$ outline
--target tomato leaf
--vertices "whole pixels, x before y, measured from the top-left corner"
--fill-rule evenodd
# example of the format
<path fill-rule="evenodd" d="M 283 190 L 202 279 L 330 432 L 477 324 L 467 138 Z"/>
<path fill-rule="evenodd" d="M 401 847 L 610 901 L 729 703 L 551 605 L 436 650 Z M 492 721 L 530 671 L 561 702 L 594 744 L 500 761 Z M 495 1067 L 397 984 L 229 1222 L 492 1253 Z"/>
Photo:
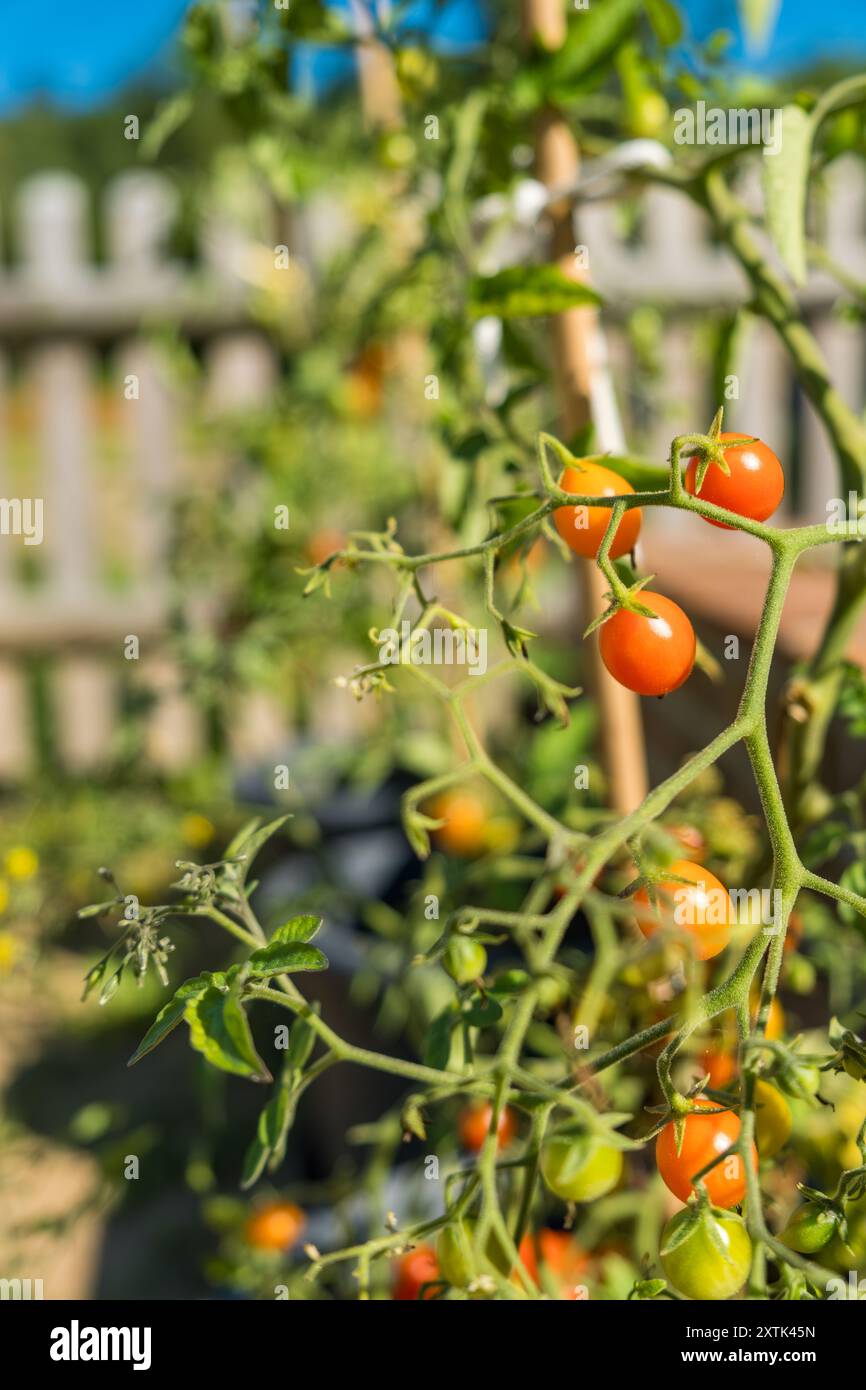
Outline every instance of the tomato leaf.
<path fill-rule="evenodd" d="M 433 1021 L 429 1028 L 424 1058 L 425 1065 L 442 1071 L 447 1067 L 451 1046 L 451 1032 L 457 1016 L 449 1004 Z"/>
<path fill-rule="evenodd" d="M 275 930 L 269 939 L 269 945 L 281 942 L 308 942 L 316 935 L 322 924 L 322 919 L 309 915 L 302 915 L 293 918 Z"/>
<path fill-rule="evenodd" d="M 246 1152 L 240 1187 L 247 1189 L 255 1184 L 266 1167 L 273 1173 L 284 1158 L 287 1138 L 295 1112 L 296 1103 L 290 1087 L 281 1080 L 276 1092 L 262 1110 L 258 1120 L 256 1133 Z"/>
<path fill-rule="evenodd" d="M 501 318 L 532 317 L 556 314 L 572 307 L 601 304 L 601 300 L 597 293 L 585 284 L 572 279 L 555 265 L 536 265 L 527 267 L 519 266 L 510 267 L 490 276 L 473 278 L 469 287 L 469 312 L 472 319 L 493 316 Z"/>
<path fill-rule="evenodd" d="M 211 983 L 211 976 L 204 974 L 185 981 L 177 990 L 171 1000 L 163 1007 L 128 1061 L 127 1066 L 132 1066 L 157 1046 L 170 1034 L 183 1018 L 188 1001 L 203 994 Z"/>
<path fill-rule="evenodd" d="M 778 147 L 774 154 L 771 146 L 765 146 L 763 154 L 763 177 L 766 223 L 769 233 L 783 263 L 796 284 L 801 286 L 806 280 L 805 220 L 807 188 L 814 124 L 800 106 L 788 105 L 782 109 L 781 130 L 776 131 Z"/>
<path fill-rule="evenodd" d="M 262 826 L 259 818 L 255 818 L 246 824 L 233 839 L 225 852 L 224 860 L 242 860 L 240 864 L 235 865 L 237 877 L 243 883 L 254 859 L 262 847 L 289 819 L 289 815 L 284 815 Z"/>
<path fill-rule="evenodd" d="M 217 1068 L 256 1081 L 268 1081 L 272 1079 L 269 1071 L 256 1052 L 245 1011 L 235 995 L 211 986 L 200 996 L 186 1001 L 185 1016 L 190 1028 L 190 1039 L 192 1046 Z"/>
<path fill-rule="evenodd" d="M 252 975 L 260 977 L 295 971 L 312 971 L 323 970 L 328 967 L 328 960 L 318 948 L 299 941 L 275 941 L 253 953 L 249 960 Z"/>

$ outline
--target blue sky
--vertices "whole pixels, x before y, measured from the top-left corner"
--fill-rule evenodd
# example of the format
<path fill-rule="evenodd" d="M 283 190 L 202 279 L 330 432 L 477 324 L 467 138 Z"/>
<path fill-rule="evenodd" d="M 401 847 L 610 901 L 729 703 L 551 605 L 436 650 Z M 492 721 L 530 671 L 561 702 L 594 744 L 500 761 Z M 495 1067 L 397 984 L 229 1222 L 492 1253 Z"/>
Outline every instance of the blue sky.
<path fill-rule="evenodd" d="M 0 0 L 0 114 L 14 111 L 35 96 L 48 96 L 68 110 L 97 106 L 132 82 L 157 70 L 167 73 L 178 30 L 189 0 Z M 730 28 L 737 37 L 730 55 L 737 64 L 771 74 L 798 67 L 816 58 L 837 56 L 854 64 L 866 58 L 866 0 L 783 0 L 769 50 L 763 55 L 747 54 L 739 24 L 736 0 L 687 0 L 685 7 L 695 36 L 704 37 L 718 27 Z M 476 0 L 451 0 L 437 22 L 436 46 L 444 51 L 480 39 L 484 26 L 472 12 Z M 309 86 L 313 72 L 327 68 L 335 58 L 308 54 L 296 57 L 294 71 L 301 86 Z M 433 12 L 432 0 L 414 0 L 407 17 L 419 28 L 428 28 Z M 333 0 L 337 8 L 345 8 L 347 0 Z"/>

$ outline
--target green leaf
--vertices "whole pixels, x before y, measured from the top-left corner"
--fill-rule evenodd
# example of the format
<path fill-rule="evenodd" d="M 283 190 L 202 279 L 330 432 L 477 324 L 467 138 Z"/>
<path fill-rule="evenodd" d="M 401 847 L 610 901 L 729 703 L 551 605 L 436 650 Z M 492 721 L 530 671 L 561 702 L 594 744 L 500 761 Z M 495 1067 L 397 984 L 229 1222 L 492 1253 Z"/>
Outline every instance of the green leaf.
<path fill-rule="evenodd" d="M 840 875 L 839 884 L 862 897 L 866 897 L 866 865 L 861 860 L 857 860 L 847 866 Z M 857 909 L 839 901 L 838 908 L 839 915 L 843 921 L 851 925 L 855 924 L 862 920 L 863 916 Z"/>
<path fill-rule="evenodd" d="M 201 996 L 187 1001 L 185 1015 L 190 1028 L 191 1045 L 213 1065 L 219 1069 L 257 1081 L 268 1081 L 272 1079 L 269 1071 L 256 1052 L 245 1011 L 235 996 L 211 986 Z"/>
<path fill-rule="evenodd" d="M 191 92 L 183 91 L 162 102 L 157 108 L 140 141 L 140 155 L 143 160 L 148 161 L 156 159 L 165 143 L 191 116 L 194 104 Z"/>
<path fill-rule="evenodd" d="M 802 850 L 802 856 L 805 863 L 812 867 L 822 864 L 835 855 L 845 842 L 849 833 L 847 825 L 843 822 L 827 820 L 817 826 L 810 832 Z"/>
<path fill-rule="evenodd" d="M 171 1000 L 161 1009 L 156 1018 L 127 1063 L 130 1067 L 161 1043 L 173 1030 L 184 1016 L 188 1001 L 203 994 L 211 984 L 211 977 L 207 973 L 185 981 L 176 991 Z"/>
<path fill-rule="evenodd" d="M 473 1002 L 462 1014 L 463 1020 L 474 1027 L 490 1027 L 501 1019 L 503 1012 L 501 1005 L 490 996 L 485 1000 L 478 998 L 477 1002 Z"/>
<path fill-rule="evenodd" d="M 286 822 L 291 817 L 286 814 L 262 826 L 259 818 L 255 818 L 246 824 L 233 839 L 225 852 L 224 859 L 229 860 L 241 859 L 244 863 L 234 866 L 241 882 L 245 880 L 254 859 L 264 845 Z"/>
<path fill-rule="evenodd" d="M 270 945 L 280 942 L 308 942 L 315 936 L 322 924 L 322 919 L 309 915 L 302 915 L 293 918 L 275 930 L 269 940 Z"/>
<path fill-rule="evenodd" d="M 670 0 L 646 0 L 646 13 L 650 24 L 656 36 L 663 45 L 670 46 L 679 42 L 683 35 L 684 29 L 680 14 Z"/>
<path fill-rule="evenodd" d="M 556 265 L 525 266 L 510 267 L 491 276 L 474 278 L 469 285 L 469 312 L 472 320 L 491 315 L 501 318 L 528 317 L 556 314 L 572 307 L 601 304 L 601 300 L 597 293 L 586 285 L 571 279 Z"/>
<path fill-rule="evenodd" d="M 286 1053 L 286 1067 L 296 1071 L 301 1071 L 308 1060 L 315 1044 L 316 1034 L 309 1022 L 304 1017 L 298 1017 L 291 1028 L 289 1043 Z M 318 1014 L 318 1004 L 314 1004 L 311 1011 Z"/>
<path fill-rule="evenodd" d="M 253 953 L 249 961 L 252 975 L 260 977 L 295 971 L 312 971 L 323 970 L 328 967 L 328 960 L 318 948 L 299 941 L 277 941 Z"/>
<path fill-rule="evenodd" d="M 260 1114 L 256 1133 L 247 1150 L 242 1171 L 241 1186 L 244 1190 L 253 1186 L 267 1166 L 270 1172 L 275 1171 L 284 1158 L 287 1138 L 296 1108 L 295 1099 L 289 1086 L 281 1082 L 275 1093 Z"/>
<path fill-rule="evenodd" d="M 566 82 L 571 84 L 591 74 L 596 76 L 601 65 L 611 57 L 634 24 L 642 7 L 643 0 L 605 0 L 578 12 L 569 27 L 565 43 L 552 56 L 545 68 L 545 74 L 552 87 Z"/>
<path fill-rule="evenodd" d="M 445 1070 L 450 1056 L 452 1028 L 458 1017 L 450 1005 L 435 1018 L 428 1031 L 427 1041 L 424 1057 L 425 1064 L 433 1069 Z"/>
<path fill-rule="evenodd" d="M 807 187 L 813 134 L 813 125 L 809 117 L 799 106 L 790 105 L 783 108 L 781 118 L 781 130 L 776 132 L 780 145 L 776 153 L 772 153 L 772 146 L 765 146 L 763 154 L 763 176 L 766 222 L 768 231 L 783 263 L 796 284 L 801 286 L 806 280 L 805 220 Z"/>

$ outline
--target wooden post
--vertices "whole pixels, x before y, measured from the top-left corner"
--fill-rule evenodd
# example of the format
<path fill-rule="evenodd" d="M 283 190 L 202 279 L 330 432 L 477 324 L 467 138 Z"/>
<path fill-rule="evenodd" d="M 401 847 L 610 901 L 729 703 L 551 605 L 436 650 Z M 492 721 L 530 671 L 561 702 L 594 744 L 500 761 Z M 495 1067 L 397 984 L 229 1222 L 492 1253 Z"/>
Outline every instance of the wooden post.
<path fill-rule="evenodd" d="M 596 635 L 588 640 L 592 688 L 599 708 L 603 762 L 609 784 L 609 799 L 613 809 L 624 815 L 637 807 L 648 793 L 645 755 L 638 698 L 614 681 L 601 662 Z M 597 370 L 600 333 L 595 309 L 581 306 L 556 315 L 550 319 L 556 394 L 562 431 L 567 438 L 590 421 L 594 374 Z M 537 178 L 552 190 L 573 183 L 579 169 L 579 154 L 568 126 L 558 113 L 547 107 L 537 118 L 535 145 Z M 565 0 L 523 0 L 523 29 L 526 43 L 537 36 L 548 51 L 561 47 L 566 35 Z M 564 200 L 548 208 L 552 259 L 567 276 L 580 281 L 588 278 L 576 263 L 570 202 Z M 595 564 L 581 563 L 579 567 L 586 612 L 594 617 L 603 608 L 606 581 Z M 612 441 L 598 440 L 602 447 L 613 447 Z"/>

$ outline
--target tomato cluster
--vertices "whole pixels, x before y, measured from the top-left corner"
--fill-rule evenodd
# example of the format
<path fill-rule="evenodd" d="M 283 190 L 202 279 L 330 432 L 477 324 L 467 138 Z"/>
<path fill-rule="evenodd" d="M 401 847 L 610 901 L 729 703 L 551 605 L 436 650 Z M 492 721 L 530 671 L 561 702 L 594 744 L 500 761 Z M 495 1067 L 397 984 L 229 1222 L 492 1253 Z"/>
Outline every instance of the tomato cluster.
<path fill-rule="evenodd" d="M 600 627 L 600 654 L 605 667 L 620 684 L 643 696 L 664 696 L 678 689 L 688 678 L 695 663 L 696 639 L 690 619 L 675 602 L 661 594 L 642 592 L 636 596 L 637 607 L 620 607 Z M 776 510 L 784 494 L 784 475 L 778 457 L 759 439 L 722 450 L 723 465 L 711 459 L 698 483 L 702 460 L 692 458 L 686 468 L 685 487 L 689 494 L 749 520 L 764 521 Z M 609 506 L 564 505 L 554 510 L 554 523 L 560 536 L 577 555 L 595 560 L 610 522 Z M 589 497 L 633 497 L 634 489 L 624 478 L 595 461 L 577 460 L 563 471 L 558 484 L 564 491 Z M 641 509 L 632 506 L 625 511 L 615 531 L 608 553 L 612 561 L 633 552 L 641 530 Z M 723 431 L 718 437 L 720 444 L 742 436 Z M 709 524 L 724 529 L 732 529 L 728 523 L 707 517 Z"/>

